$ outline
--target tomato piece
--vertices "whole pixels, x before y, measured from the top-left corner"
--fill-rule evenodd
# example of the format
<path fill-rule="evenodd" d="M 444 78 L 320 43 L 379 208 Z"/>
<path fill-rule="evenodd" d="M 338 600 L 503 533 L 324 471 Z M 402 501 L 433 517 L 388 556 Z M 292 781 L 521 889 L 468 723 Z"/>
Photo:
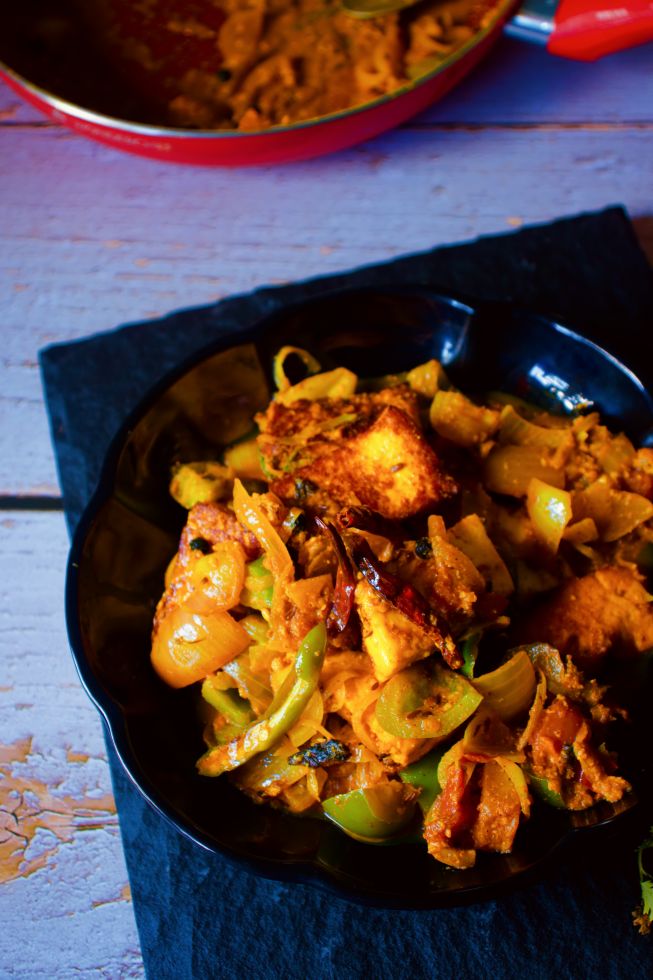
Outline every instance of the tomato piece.
<path fill-rule="evenodd" d="M 538 739 L 550 739 L 559 752 L 563 747 L 573 745 L 579 730 L 583 722 L 583 717 L 580 711 L 565 698 L 558 696 L 553 703 L 542 712 L 534 741 Z"/>

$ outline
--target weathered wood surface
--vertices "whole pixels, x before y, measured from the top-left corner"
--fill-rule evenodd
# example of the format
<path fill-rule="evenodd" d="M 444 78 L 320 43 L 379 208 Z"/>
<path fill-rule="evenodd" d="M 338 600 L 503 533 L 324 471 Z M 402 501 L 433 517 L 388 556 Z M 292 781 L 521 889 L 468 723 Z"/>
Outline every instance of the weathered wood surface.
<path fill-rule="evenodd" d="M 62 514 L 3 513 L 0 522 L 0 792 L 0 976 L 50 980 L 69 977 L 129 978 L 143 975 L 99 717 L 83 691 L 69 655 L 63 617 L 62 592 L 67 538 Z"/>
<path fill-rule="evenodd" d="M 653 258 L 653 44 L 588 65 L 559 61 L 536 49 L 505 40 L 484 66 L 450 97 L 399 130 L 350 151 L 306 164 L 233 172 L 156 164 L 91 144 L 47 121 L 0 84 L 0 325 L 2 376 L 0 395 L 0 631 L 0 916 L 0 975 L 25 978 L 139 977 L 142 970 L 99 719 L 81 688 L 68 653 L 62 610 L 63 571 L 67 544 L 62 515 L 36 509 L 49 497 L 56 506 L 58 490 L 35 354 L 44 344 L 76 338 L 269 283 L 327 273 L 447 242 L 463 240 L 614 203 L 624 203 L 633 215 L 642 243 Z M 31 510 L 14 510 L 16 496 Z"/>

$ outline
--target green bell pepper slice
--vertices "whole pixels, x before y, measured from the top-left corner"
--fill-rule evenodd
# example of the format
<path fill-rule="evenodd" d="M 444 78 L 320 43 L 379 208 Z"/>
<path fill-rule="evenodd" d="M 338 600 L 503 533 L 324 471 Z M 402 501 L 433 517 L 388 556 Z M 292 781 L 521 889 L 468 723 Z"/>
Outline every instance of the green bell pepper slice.
<path fill-rule="evenodd" d="M 239 600 L 245 605 L 261 612 L 269 610 L 272 604 L 274 588 L 273 583 L 273 576 L 264 563 L 264 555 L 247 564 L 245 584 Z"/>
<path fill-rule="evenodd" d="M 460 648 L 460 651 L 463 658 L 463 664 L 461 668 L 461 673 L 469 680 L 473 679 L 476 662 L 478 655 L 481 636 L 481 632 L 475 632 L 464 640 Z"/>
<path fill-rule="evenodd" d="M 391 735 L 401 738 L 425 738 L 443 740 L 471 716 L 483 699 L 482 695 L 462 676 L 438 664 L 415 664 L 397 673 L 385 685 L 376 704 L 376 717 L 381 727 Z"/>
<path fill-rule="evenodd" d="M 247 727 L 256 717 L 248 701 L 240 696 L 235 689 L 220 690 L 212 685 L 210 678 L 206 678 L 202 685 L 201 692 L 204 699 L 230 722 L 242 728 Z"/>
<path fill-rule="evenodd" d="M 211 748 L 198 760 L 197 767 L 201 775 L 216 776 L 239 767 L 254 756 L 271 748 L 282 736 L 288 732 L 301 716 L 317 686 L 325 653 L 327 640 L 326 626 L 322 623 L 317 625 L 306 635 L 299 648 L 292 669 L 267 710 L 257 721 L 228 743 Z"/>
<path fill-rule="evenodd" d="M 438 778 L 438 766 L 445 752 L 444 747 L 436 747 L 420 759 L 401 770 L 399 776 L 402 781 L 417 788 L 421 791 L 417 802 L 424 814 L 428 812 L 436 798 L 440 793 L 442 788 Z"/>
<path fill-rule="evenodd" d="M 535 776 L 531 771 L 525 771 L 528 783 L 537 797 L 544 802 L 557 809 L 566 809 L 564 801 L 560 794 L 551 788 L 547 778 Z"/>
<path fill-rule="evenodd" d="M 371 787 L 358 789 L 326 799 L 322 804 L 324 814 L 350 837 L 367 843 L 379 842 L 393 836 L 411 821 L 415 808 L 414 802 L 406 800 L 406 790 L 401 782 L 388 782 Z"/>

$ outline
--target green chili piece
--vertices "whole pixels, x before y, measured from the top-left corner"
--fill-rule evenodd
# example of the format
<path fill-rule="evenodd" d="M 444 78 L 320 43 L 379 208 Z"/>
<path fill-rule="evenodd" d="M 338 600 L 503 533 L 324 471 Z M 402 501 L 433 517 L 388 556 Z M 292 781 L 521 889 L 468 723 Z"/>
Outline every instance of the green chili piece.
<path fill-rule="evenodd" d="M 197 767 L 201 775 L 216 776 L 238 767 L 254 756 L 271 748 L 299 719 L 317 686 L 325 652 L 327 638 L 325 624 L 319 624 L 306 635 L 299 648 L 292 669 L 263 716 L 239 735 L 226 744 L 212 748 L 199 759 Z"/>
<path fill-rule="evenodd" d="M 481 637 L 481 632 L 475 632 L 465 639 L 461 645 L 460 649 L 463 660 L 463 664 L 461 668 L 461 672 L 467 679 L 472 680 L 474 675 L 474 671 L 479 650 L 479 644 Z"/>

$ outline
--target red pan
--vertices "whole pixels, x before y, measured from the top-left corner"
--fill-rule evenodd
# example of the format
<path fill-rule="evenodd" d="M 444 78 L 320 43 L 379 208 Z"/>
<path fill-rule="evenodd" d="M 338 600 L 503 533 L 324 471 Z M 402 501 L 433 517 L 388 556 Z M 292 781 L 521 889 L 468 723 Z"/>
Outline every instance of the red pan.
<path fill-rule="evenodd" d="M 431 71 L 389 94 L 359 106 L 303 122 L 258 131 L 181 129 L 159 124 L 153 112 L 151 94 L 106 70 L 74 0 L 21 0 L 18 13 L 6 12 L 0 39 L 0 75 L 19 95 L 50 118 L 91 139 L 138 155 L 174 162 L 209 165 L 236 166 L 279 163 L 315 157 L 356 144 L 397 126 L 445 95 L 480 62 L 503 31 L 545 43 L 552 53 L 586 60 L 653 39 L 653 0 L 530 0 L 515 14 L 515 0 L 500 0 L 473 37 Z"/>

